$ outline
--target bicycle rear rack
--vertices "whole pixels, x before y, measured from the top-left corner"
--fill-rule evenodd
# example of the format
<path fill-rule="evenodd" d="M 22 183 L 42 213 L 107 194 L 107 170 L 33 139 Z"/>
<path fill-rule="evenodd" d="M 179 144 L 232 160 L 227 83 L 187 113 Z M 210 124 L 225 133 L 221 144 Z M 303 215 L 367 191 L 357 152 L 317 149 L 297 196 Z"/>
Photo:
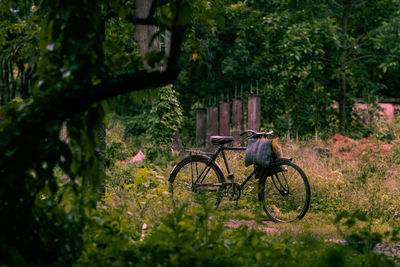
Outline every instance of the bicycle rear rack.
<path fill-rule="evenodd" d="M 192 153 L 194 154 L 198 154 L 211 156 L 215 154 L 211 152 L 207 152 L 196 150 L 186 150 L 187 153 L 188 151 L 191 155 Z"/>

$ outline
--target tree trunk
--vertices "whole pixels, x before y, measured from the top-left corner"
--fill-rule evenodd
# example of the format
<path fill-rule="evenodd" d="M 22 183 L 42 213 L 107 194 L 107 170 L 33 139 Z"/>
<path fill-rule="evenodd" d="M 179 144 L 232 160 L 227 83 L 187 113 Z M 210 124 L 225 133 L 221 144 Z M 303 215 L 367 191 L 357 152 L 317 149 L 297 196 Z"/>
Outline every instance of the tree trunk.
<path fill-rule="evenodd" d="M 25 69 L 23 62 L 21 62 L 18 64 L 18 68 L 20 75 L 20 94 L 22 99 L 26 99 L 30 96 L 28 84 L 28 72 L 30 68 Z"/>
<path fill-rule="evenodd" d="M 157 64 L 151 67 L 146 59 L 146 54 L 153 51 L 160 52 L 161 50 L 161 46 L 159 38 L 155 38 L 152 42 L 152 37 L 157 31 L 157 27 L 150 25 L 136 25 L 135 39 L 139 44 L 140 51 L 143 61 L 144 69 L 150 72 L 158 70 L 162 71 L 163 67 L 162 64 Z M 153 1 L 154 0 L 136 0 L 136 6 L 135 15 L 139 18 L 148 18 Z"/>
<path fill-rule="evenodd" d="M 320 85 L 319 81 L 314 80 L 314 102 L 315 106 L 314 111 L 314 116 L 315 140 L 317 146 L 318 144 L 318 134 L 319 116 L 319 91 Z"/>
<path fill-rule="evenodd" d="M 328 125 L 327 120 L 327 114 L 328 110 L 327 106 L 328 100 L 328 92 L 327 87 L 328 86 L 324 85 L 325 89 L 324 87 L 324 94 L 323 98 L 324 96 L 323 107 L 323 124 L 322 128 L 325 129 L 326 129 Z"/>
<path fill-rule="evenodd" d="M 173 135 L 171 139 L 171 146 L 169 151 L 170 153 L 170 159 L 172 159 L 172 156 L 173 152 L 177 152 L 179 156 L 183 156 L 184 154 L 184 150 L 182 142 L 180 136 L 179 131 L 176 131 Z"/>
<path fill-rule="evenodd" d="M 36 71 L 37 66 L 36 63 L 32 63 L 34 64 L 29 65 L 25 72 L 25 81 L 26 91 L 27 97 L 33 96 L 32 95 L 32 86 L 34 83 L 34 75 Z"/>
<path fill-rule="evenodd" d="M 4 94 L 5 90 L 4 81 L 4 77 L 3 72 L 4 74 L 3 68 L 4 64 L 3 66 L 3 60 L 0 60 L 0 106 L 3 106 L 5 104 L 4 101 Z"/>
<path fill-rule="evenodd" d="M 291 131 L 290 122 L 291 118 L 290 113 L 290 109 L 288 105 L 287 109 L 286 114 L 287 112 L 286 116 L 287 114 L 287 137 L 286 135 L 287 142 L 290 142 L 291 137 L 290 136 L 290 129 Z"/>
<path fill-rule="evenodd" d="M 17 83 L 18 77 L 14 79 L 14 66 L 13 62 L 10 62 L 10 67 L 9 65 L 10 73 L 11 87 L 11 92 L 10 101 L 16 98 L 17 89 L 18 89 Z"/>
<path fill-rule="evenodd" d="M 298 134 L 301 125 L 300 125 L 298 117 L 299 110 L 298 105 L 298 101 L 296 101 L 295 108 L 295 120 L 296 130 L 295 134 L 296 142 L 300 141 L 299 140 L 299 132 Z"/>
<path fill-rule="evenodd" d="M 167 30 L 166 29 L 164 41 L 165 45 L 165 53 L 167 57 L 169 57 L 171 49 L 171 32 Z"/>
<path fill-rule="evenodd" d="M 106 125 L 104 124 L 97 129 L 97 136 L 99 137 L 100 141 L 100 145 L 97 152 L 98 154 L 99 166 L 102 172 L 105 173 L 106 171 Z M 94 193 L 98 200 L 102 200 L 100 199 L 105 195 L 106 183 L 104 177 L 101 177 L 97 186 Z"/>
<path fill-rule="evenodd" d="M 346 71 L 347 67 L 348 47 L 347 37 L 348 29 L 348 23 L 350 12 L 350 0 L 344 0 L 343 3 L 342 29 L 343 33 L 343 38 L 341 46 L 341 53 L 340 57 L 341 67 L 341 76 L 339 96 L 338 100 L 339 104 L 339 111 L 340 133 L 344 133 L 346 129 L 346 106 L 347 82 Z"/>
<path fill-rule="evenodd" d="M 5 100 L 4 102 L 5 104 L 9 102 L 10 100 L 10 87 L 9 72 L 10 74 L 9 66 L 7 61 L 4 61 L 4 82 L 5 80 L 4 95 Z"/>

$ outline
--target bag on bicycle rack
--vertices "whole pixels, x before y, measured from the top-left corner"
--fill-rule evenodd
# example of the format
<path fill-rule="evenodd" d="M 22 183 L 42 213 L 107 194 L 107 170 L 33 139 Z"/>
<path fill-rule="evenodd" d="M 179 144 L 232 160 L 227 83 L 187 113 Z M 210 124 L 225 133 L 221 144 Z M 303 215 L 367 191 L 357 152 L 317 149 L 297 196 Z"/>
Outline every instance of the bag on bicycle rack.
<path fill-rule="evenodd" d="M 278 159 L 283 157 L 282 147 L 281 146 L 278 138 L 274 138 L 273 140 L 272 138 L 272 153 L 273 159 Z"/>
<path fill-rule="evenodd" d="M 248 141 L 245 157 L 245 166 L 248 166 L 252 164 L 257 165 L 261 167 L 266 168 L 269 166 L 271 155 L 271 141 L 264 138 L 256 138 L 258 139 L 249 138 Z"/>

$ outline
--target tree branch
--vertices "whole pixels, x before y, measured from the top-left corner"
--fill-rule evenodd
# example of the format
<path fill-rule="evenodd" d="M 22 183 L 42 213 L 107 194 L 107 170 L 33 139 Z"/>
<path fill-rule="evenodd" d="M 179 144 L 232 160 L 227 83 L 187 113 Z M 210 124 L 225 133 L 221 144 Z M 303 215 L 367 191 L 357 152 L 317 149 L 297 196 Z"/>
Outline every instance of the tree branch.
<path fill-rule="evenodd" d="M 113 12 L 110 12 L 107 14 L 103 16 L 103 21 L 105 22 L 110 19 L 112 18 L 116 18 L 118 17 L 116 13 L 112 11 Z"/>
<path fill-rule="evenodd" d="M 174 82 L 177 78 L 180 71 L 177 62 L 179 57 L 185 31 L 188 26 L 177 26 L 179 11 L 173 21 L 172 26 L 168 27 L 171 32 L 171 49 L 166 68 L 164 71 L 156 71 L 152 72 L 144 71 L 139 71 L 134 73 L 107 78 L 99 84 L 75 90 L 67 89 L 55 95 L 44 110 L 50 111 L 57 110 L 53 107 L 57 107 L 59 114 L 50 114 L 55 119 L 57 118 L 62 120 L 67 118 L 74 114 L 84 111 L 91 105 L 115 96 L 144 89 L 161 87 Z M 131 22 L 136 24 L 161 26 L 154 17 L 140 18 L 129 14 L 126 18 Z M 112 12 L 104 17 L 106 19 L 117 15 Z"/>
<path fill-rule="evenodd" d="M 359 60 L 365 58 L 371 57 L 373 55 L 366 55 L 362 56 L 359 57 L 355 58 L 354 58 L 348 61 L 347 62 L 347 63 L 351 63 Z"/>
<path fill-rule="evenodd" d="M 165 71 L 148 72 L 144 71 L 139 72 L 129 75 L 124 75 L 114 78 L 105 81 L 98 85 L 96 85 L 90 90 L 86 90 L 85 94 L 93 98 L 94 102 L 100 101 L 114 96 L 134 91 L 150 88 L 155 88 L 160 87 L 175 81 L 179 73 L 179 69 L 175 68 L 170 68 Z"/>
<path fill-rule="evenodd" d="M 339 4 L 339 3 L 334 0 L 332 0 L 332 3 L 338 7 L 339 8 L 343 10 L 344 8 L 344 6 Z"/>
<path fill-rule="evenodd" d="M 180 27 L 176 26 L 177 24 L 181 6 L 179 6 L 177 11 L 176 11 L 174 20 L 172 25 L 173 25 L 171 29 L 171 49 L 169 52 L 169 56 L 167 64 L 167 67 L 176 62 L 179 56 L 180 52 L 180 48 L 183 41 L 183 34 L 186 30 L 187 27 Z"/>
<path fill-rule="evenodd" d="M 367 34 L 363 33 L 359 35 L 356 39 L 357 42 L 359 42 L 359 40 L 363 38 L 363 37 Z"/>
<path fill-rule="evenodd" d="M 154 15 L 156 10 L 157 4 L 157 0 L 153 0 L 151 4 L 151 5 L 148 16 L 149 17 Z"/>
<path fill-rule="evenodd" d="M 366 4 L 368 1 L 363 1 L 361 2 L 352 4 L 352 7 L 357 8 L 358 8 Z"/>

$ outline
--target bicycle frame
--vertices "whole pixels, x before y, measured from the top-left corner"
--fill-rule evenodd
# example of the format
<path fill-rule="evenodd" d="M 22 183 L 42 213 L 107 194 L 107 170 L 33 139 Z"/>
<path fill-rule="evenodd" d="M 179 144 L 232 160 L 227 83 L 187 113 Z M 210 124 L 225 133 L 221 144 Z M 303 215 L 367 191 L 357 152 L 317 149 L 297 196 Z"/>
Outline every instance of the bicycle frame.
<path fill-rule="evenodd" d="M 216 145 L 215 149 L 211 152 L 192 150 L 186 150 L 190 154 L 177 163 L 173 169 L 169 178 L 170 186 L 170 192 L 174 201 L 179 202 L 186 197 L 183 192 L 188 190 L 194 192 L 208 192 L 212 200 L 216 199 L 214 207 L 217 208 L 223 197 L 228 196 L 230 201 L 235 201 L 237 205 L 243 191 L 248 183 L 254 176 L 257 181 L 258 186 L 257 195 L 262 207 L 268 216 L 275 222 L 289 222 L 303 218 L 309 207 L 310 201 L 310 186 L 307 177 L 300 167 L 293 163 L 291 158 L 282 157 L 272 154 L 269 166 L 265 168 L 255 165 L 254 169 L 245 169 L 237 183 L 229 165 L 228 154 L 224 151 L 246 151 L 247 147 L 232 147 L 227 144 L 233 141 L 233 137 L 229 136 L 214 136 L 209 140 Z M 252 133 L 251 138 L 265 137 L 271 133 L 261 133 L 250 130 L 248 130 L 240 134 Z M 175 183 L 176 179 L 181 182 Z M 214 191 L 217 195 L 212 195 Z M 293 197 L 289 197 L 293 192 Z M 219 157 L 222 156 L 223 162 Z M 229 159 L 236 161 L 238 159 Z M 180 189 L 174 190 L 175 187 Z"/>
<path fill-rule="evenodd" d="M 225 151 L 245 151 L 247 147 L 230 147 L 222 145 L 220 145 L 216 152 L 213 153 L 209 152 L 205 152 L 193 150 L 186 150 L 191 153 L 202 154 L 210 156 L 210 160 L 208 164 L 215 161 L 218 157 L 220 153 L 221 154 L 224 161 L 224 163 L 226 170 L 228 174 L 227 178 L 231 181 L 224 184 L 231 184 L 233 183 L 233 179 L 234 177 L 230 170 L 228 161 L 226 157 Z M 256 169 L 254 169 L 250 174 L 240 185 L 241 188 L 245 188 L 244 187 L 247 183 L 254 175 L 256 171 Z M 197 179 L 198 179 L 203 176 L 203 172 L 206 170 L 203 170 L 199 177 Z M 197 180 L 193 183 L 201 183 L 204 181 L 199 181 Z M 203 178 L 204 179 L 210 169 L 208 169 L 207 172 Z"/>

